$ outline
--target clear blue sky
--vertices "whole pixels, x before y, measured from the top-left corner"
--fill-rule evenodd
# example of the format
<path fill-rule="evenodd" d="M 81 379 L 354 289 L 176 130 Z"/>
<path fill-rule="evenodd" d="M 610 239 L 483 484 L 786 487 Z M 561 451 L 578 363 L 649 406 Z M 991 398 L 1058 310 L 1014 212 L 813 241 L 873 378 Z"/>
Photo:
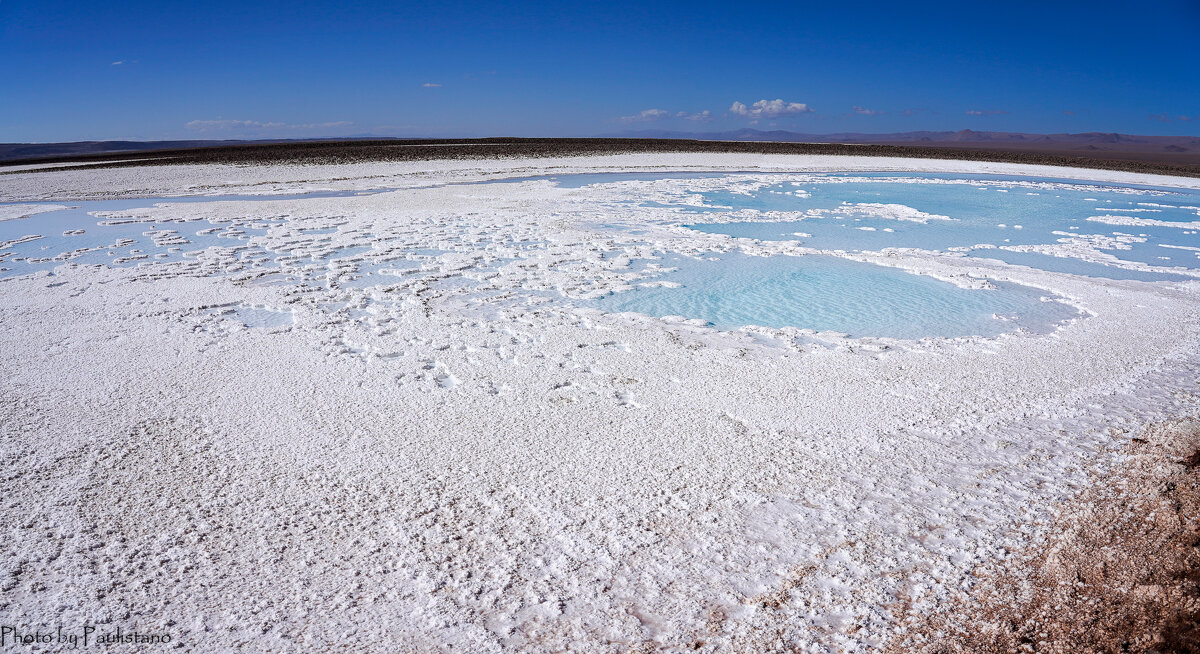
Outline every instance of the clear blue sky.
<path fill-rule="evenodd" d="M 0 141 L 303 137 L 357 135 L 440 136 L 586 136 L 638 129 L 713 131 L 751 126 L 821 133 L 964 129 L 1045 132 L 1111 131 L 1146 134 L 1200 135 L 1200 0 L 986 2 L 570 2 L 340 2 L 305 0 L 239 2 L 0 0 Z"/>

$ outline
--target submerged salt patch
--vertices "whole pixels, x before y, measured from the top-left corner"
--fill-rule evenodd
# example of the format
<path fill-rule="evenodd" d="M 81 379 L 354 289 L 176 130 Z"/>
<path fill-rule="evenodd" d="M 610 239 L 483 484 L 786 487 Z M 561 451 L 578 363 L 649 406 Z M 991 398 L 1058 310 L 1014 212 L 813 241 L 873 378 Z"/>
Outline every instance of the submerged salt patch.
<path fill-rule="evenodd" d="M 955 220 L 949 216 L 928 213 L 901 204 L 887 203 L 844 203 L 838 210 L 850 214 L 878 218 L 922 223 L 926 223 L 931 220 Z"/>
<path fill-rule="evenodd" d="M 52 212 L 72 208 L 66 205 L 56 204 L 31 204 L 27 203 L 19 204 L 14 204 L 0 203 L 0 221 L 18 220 L 34 216 L 38 214 Z"/>
<path fill-rule="evenodd" d="M 237 303 L 215 307 L 209 310 L 209 315 L 221 320 L 228 320 L 238 323 L 247 328 L 259 328 L 268 329 L 291 326 L 294 322 L 294 316 L 292 311 L 257 305 Z"/>

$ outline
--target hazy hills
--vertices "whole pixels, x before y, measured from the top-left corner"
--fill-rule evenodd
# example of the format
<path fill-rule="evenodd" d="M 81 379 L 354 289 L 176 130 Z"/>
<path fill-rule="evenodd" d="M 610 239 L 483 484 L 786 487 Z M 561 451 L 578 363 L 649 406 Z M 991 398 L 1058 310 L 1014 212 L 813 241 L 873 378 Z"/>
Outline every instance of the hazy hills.
<path fill-rule="evenodd" d="M 861 133 L 812 134 L 780 130 L 747 129 L 719 132 L 686 132 L 663 130 L 641 130 L 605 135 L 612 138 L 667 139 L 684 139 L 706 141 L 898 145 L 967 149 L 1012 150 L 1070 153 L 1125 153 L 1121 158 L 1137 158 L 1141 154 L 1163 155 L 1183 161 L 1200 160 L 1200 136 L 1151 136 L 1093 132 L 1072 134 L 1041 134 L 1010 132 L 958 131 L 919 131 L 881 134 Z M 91 141 L 60 143 L 0 143 L 0 161 L 12 162 L 17 160 L 104 154 L 145 152 L 240 145 L 360 140 L 359 139 L 337 139 L 199 140 L 159 141 Z M 372 140 L 412 141 L 410 139 L 373 137 Z"/>
<path fill-rule="evenodd" d="M 610 135 L 616 137 L 785 142 L 830 143 L 952 145 L 977 144 L 995 147 L 1010 144 L 1026 147 L 1053 146 L 1056 150 L 1068 145 L 1084 149 L 1090 146 L 1099 149 L 1137 149 L 1185 152 L 1200 152 L 1200 137 L 1184 136 L 1150 136 L 1095 132 L 1080 133 L 1042 134 L 1011 132 L 991 132 L 970 130 L 952 131 L 919 131 L 881 134 L 857 133 L 814 134 L 777 130 L 765 131 L 747 128 L 733 131 L 703 133 L 660 130 L 639 130 Z"/>

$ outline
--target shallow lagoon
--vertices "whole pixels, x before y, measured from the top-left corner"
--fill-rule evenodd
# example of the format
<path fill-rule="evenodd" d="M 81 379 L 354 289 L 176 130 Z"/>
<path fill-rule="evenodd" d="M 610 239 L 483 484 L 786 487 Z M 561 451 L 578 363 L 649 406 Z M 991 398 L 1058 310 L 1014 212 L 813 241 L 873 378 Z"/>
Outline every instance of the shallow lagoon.
<path fill-rule="evenodd" d="M 993 336 L 1018 329 L 1036 333 L 1051 331 L 1058 322 L 1081 315 L 1076 308 L 1046 296 L 1046 292 L 1015 284 L 997 283 L 995 289 L 964 289 L 943 281 L 891 268 L 822 255 L 757 257 L 736 254 L 708 259 L 677 259 L 666 264 L 676 268 L 659 279 L 681 285 L 676 287 L 646 287 L 601 298 L 595 305 L 609 311 L 629 311 L 658 316 L 676 316 L 704 320 L 723 330 L 752 325 L 778 328 L 796 326 L 821 331 L 833 331 L 855 336 L 878 336 L 911 339 L 928 337 Z"/>
<path fill-rule="evenodd" d="M 970 175 L 703 173 L 591 173 L 587 174 L 503 180 L 504 184 L 540 179 L 571 189 L 620 184 L 619 205 L 607 205 L 609 214 L 627 205 L 665 209 L 692 231 L 763 241 L 789 241 L 825 251 L 873 252 L 895 247 L 992 259 L 1043 270 L 1101 278 L 1155 282 L 1186 281 L 1200 275 L 1200 238 L 1192 223 L 1200 219 L 1200 191 L 1107 185 L 1048 179 Z M 988 336 L 1019 330 L 1046 332 L 1078 311 L 1032 287 L 997 282 L 992 289 L 969 289 L 896 269 L 819 255 L 758 257 L 738 253 L 736 239 L 733 253 L 705 258 L 665 254 L 667 272 L 646 271 L 647 260 L 631 255 L 626 270 L 641 275 L 632 285 L 589 304 L 608 310 L 700 319 L 724 330 L 750 325 L 838 331 L 855 336 L 925 337 Z M 365 234 L 346 246 L 330 243 L 339 229 L 289 225 L 286 219 L 226 222 L 102 221 L 88 212 L 126 210 L 155 204 L 339 197 L 350 193 L 316 193 L 290 196 L 227 196 L 78 202 L 77 207 L 0 223 L 0 243 L 37 233 L 42 238 L 8 245 L 0 255 L 0 279 L 53 268 L 66 262 L 115 266 L 143 266 L 183 261 L 210 247 L 225 248 L 239 270 L 282 268 L 288 284 L 327 285 L 333 276 L 342 288 L 404 293 L 387 287 L 415 275 L 445 251 L 411 247 L 397 255 L 394 244 Z M 642 226 L 596 220 L 592 213 L 579 220 L 636 241 L 645 234 Z M 505 243 L 507 255 L 536 260 L 545 244 L 533 241 Z M 272 250 L 260 244 L 270 228 L 283 228 L 293 235 L 287 246 Z M 513 259 L 481 257 L 473 267 L 484 272 Z M 1130 225 L 1088 220 L 1096 216 L 1119 216 Z M 389 248 L 394 252 L 384 260 L 367 255 Z M 1163 223 L 1137 225 L 1146 218 Z"/>
<path fill-rule="evenodd" d="M 889 176 L 868 174 L 812 176 L 812 181 L 772 184 L 751 193 L 702 192 L 705 212 L 720 221 L 688 222 L 688 226 L 704 232 L 764 240 L 798 240 L 807 246 L 828 250 L 873 251 L 894 247 L 939 251 L 954 249 L 972 250 L 981 246 L 1019 249 L 1023 246 L 1062 246 L 1086 238 L 1102 243 L 1096 248 L 1128 263 L 1200 270 L 1200 252 L 1167 246 L 1200 247 L 1200 235 L 1193 224 L 1200 219 L 1200 192 L 1192 190 L 1086 184 L 1052 179 L 953 175 Z M 763 212 L 792 212 L 788 219 L 747 221 L 721 215 L 747 209 Z M 937 217 L 919 222 L 882 209 L 876 205 L 897 205 Z M 1112 224 L 1089 219 L 1117 215 L 1127 219 L 1163 221 L 1168 224 Z M 696 206 L 682 205 L 678 208 L 696 211 Z"/>

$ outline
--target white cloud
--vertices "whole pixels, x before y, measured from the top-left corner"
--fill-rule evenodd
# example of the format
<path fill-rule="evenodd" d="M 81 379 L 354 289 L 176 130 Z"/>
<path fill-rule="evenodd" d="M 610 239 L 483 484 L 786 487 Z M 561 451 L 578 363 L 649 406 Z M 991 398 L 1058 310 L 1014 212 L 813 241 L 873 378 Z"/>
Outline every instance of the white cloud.
<path fill-rule="evenodd" d="M 113 66 L 117 66 L 122 65 L 126 62 L 122 61 L 115 61 L 110 64 Z"/>
<path fill-rule="evenodd" d="M 855 113 L 860 115 L 871 116 L 881 115 L 887 112 L 877 110 L 873 110 L 860 106 L 853 106 L 852 108 Z"/>
<path fill-rule="evenodd" d="M 967 110 L 964 114 L 971 116 L 978 116 L 1001 115 L 1007 114 L 1010 112 L 1003 110 Z"/>
<path fill-rule="evenodd" d="M 427 82 L 421 85 L 424 88 L 439 88 L 443 86 L 441 83 Z"/>
<path fill-rule="evenodd" d="M 272 130 L 310 130 L 349 126 L 354 124 L 350 121 L 340 121 L 320 123 L 298 124 L 291 124 L 279 122 L 264 122 L 249 120 L 235 120 L 220 119 L 216 120 L 192 120 L 185 125 L 187 129 L 204 132 L 213 131 L 249 131 Z"/>
<path fill-rule="evenodd" d="M 696 113 L 690 113 L 681 111 L 676 113 L 674 117 L 697 122 L 707 122 L 712 120 L 712 113 L 708 110 L 704 110 Z"/>
<path fill-rule="evenodd" d="M 815 111 L 805 103 L 785 102 L 781 99 L 771 100 L 762 99 L 749 106 L 735 100 L 730 108 L 730 112 L 737 115 L 758 119 L 763 118 L 771 118 L 791 114 L 800 114 Z"/>

